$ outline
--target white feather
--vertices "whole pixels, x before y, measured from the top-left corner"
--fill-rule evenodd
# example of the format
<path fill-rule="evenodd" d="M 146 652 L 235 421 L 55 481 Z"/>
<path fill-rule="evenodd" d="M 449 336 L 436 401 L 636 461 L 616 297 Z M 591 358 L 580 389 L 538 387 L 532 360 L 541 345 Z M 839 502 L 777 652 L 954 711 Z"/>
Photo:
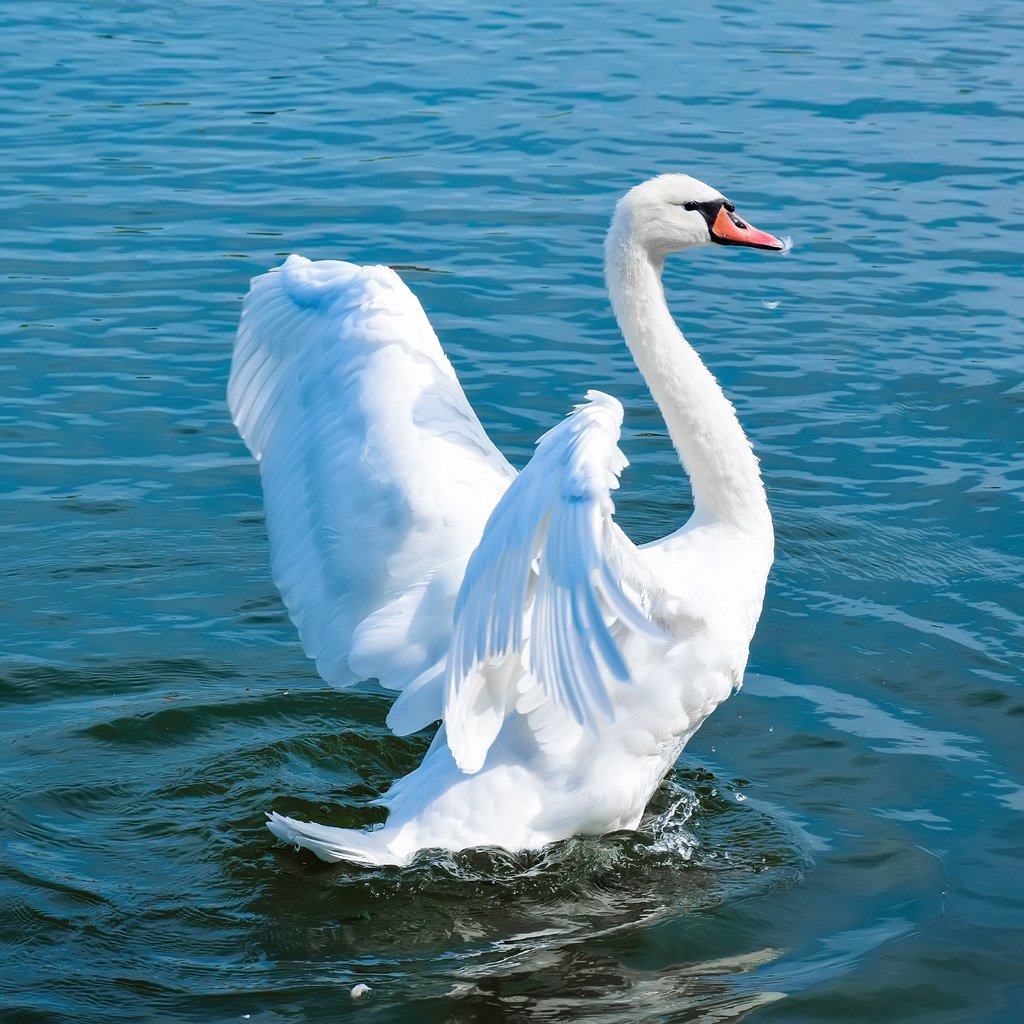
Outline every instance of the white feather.
<path fill-rule="evenodd" d="M 333 828 L 270 815 L 273 833 L 326 859 L 404 864 L 421 849 L 493 845 L 526 850 L 572 835 L 635 827 L 651 795 L 692 733 L 741 680 L 772 557 L 772 527 L 756 460 L 727 398 L 673 323 L 661 289 L 660 270 L 665 253 L 710 241 L 708 217 L 721 214 L 722 194 L 683 175 L 665 175 L 634 189 L 618 205 L 605 252 L 609 289 L 627 343 L 654 396 L 693 485 L 695 513 L 686 524 L 657 543 L 637 549 L 616 525 L 612 495 L 627 462 L 618 445 L 623 409 L 616 400 L 597 391 L 540 439 L 531 461 L 519 477 L 485 436 L 417 300 L 392 271 L 291 256 L 284 266 L 255 280 L 244 306 L 228 391 L 233 417 L 261 468 L 274 575 L 307 652 L 325 679 L 341 686 L 370 676 L 401 692 L 387 720 L 401 734 L 444 719 L 421 764 L 381 798 L 390 811 L 385 827 L 370 832 Z M 754 229 L 725 225 L 736 245 L 747 230 L 760 248 L 783 244 Z"/>
<path fill-rule="evenodd" d="M 618 475 L 628 463 L 617 445 L 623 410 L 617 399 L 591 390 L 587 403 L 540 439 L 533 459 L 499 502 L 468 565 L 456 605 L 453 637 L 448 659 L 444 712 L 449 744 L 462 771 L 479 771 L 511 703 L 513 689 L 525 694 L 535 681 L 545 695 L 569 711 L 579 725 L 593 730 L 598 717 L 613 718 L 610 684 L 630 680 L 616 627 L 643 634 L 653 645 L 668 646 L 673 636 L 653 623 L 648 610 L 659 596 L 636 549 L 613 525 L 611 491 L 619 486 Z M 523 672 L 498 671 L 513 656 Z"/>
<path fill-rule="evenodd" d="M 469 556 L 496 501 L 515 472 L 491 444 L 467 400 L 417 300 L 392 270 L 291 256 L 282 267 L 254 280 L 243 309 L 227 396 L 235 423 L 260 465 L 274 578 L 307 651 L 325 680 L 340 686 L 371 677 L 393 689 L 404 689 L 445 656 L 450 639 L 452 606 Z M 394 722 L 401 732 L 413 731 L 441 717 L 441 668 L 430 686 L 422 679 L 412 701 L 395 707 Z"/>

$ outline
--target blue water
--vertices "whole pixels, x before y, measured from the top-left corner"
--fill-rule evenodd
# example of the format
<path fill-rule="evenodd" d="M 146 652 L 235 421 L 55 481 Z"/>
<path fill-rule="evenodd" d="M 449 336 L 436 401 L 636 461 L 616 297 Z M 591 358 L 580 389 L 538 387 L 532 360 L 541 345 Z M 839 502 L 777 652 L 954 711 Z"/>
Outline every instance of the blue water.
<path fill-rule="evenodd" d="M 4 636 L 0 667 L 0 1017 L 5 1021 L 501 1021 L 1014 1022 L 1024 1019 L 1024 723 L 1022 238 L 1024 234 L 1024 9 L 1015 2 L 719 3 L 426 3 L 202 2 L 75 4 L 26 0 L 5 6 L 0 44 L 0 256 L 3 278 L 0 431 Z M 705 250 L 671 262 L 665 278 L 677 319 L 730 393 L 761 458 L 778 532 L 778 554 L 744 689 L 710 719 L 657 796 L 642 833 L 560 845 L 542 856 L 426 857 L 406 871 L 326 867 L 272 842 L 264 809 L 355 825 L 380 818 L 367 802 L 418 761 L 428 738 L 395 739 L 384 728 L 385 696 L 329 691 L 305 660 L 270 580 L 257 472 L 226 416 L 224 393 L 234 327 L 248 279 L 292 252 L 405 266 L 492 438 L 520 465 L 537 437 L 592 386 L 617 394 L 627 408 L 619 520 L 637 542 L 660 536 L 685 516 L 689 499 L 662 424 L 618 337 L 601 284 L 601 238 L 616 195 L 652 172 L 683 169 L 722 188 L 760 228 L 795 239 L 788 256 Z"/>

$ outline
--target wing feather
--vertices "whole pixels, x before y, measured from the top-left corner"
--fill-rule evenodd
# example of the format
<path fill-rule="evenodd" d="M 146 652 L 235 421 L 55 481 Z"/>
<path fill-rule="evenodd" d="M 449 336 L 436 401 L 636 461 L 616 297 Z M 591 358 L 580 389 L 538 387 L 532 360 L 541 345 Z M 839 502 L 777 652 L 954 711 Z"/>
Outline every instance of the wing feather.
<path fill-rule="evenodd" d="M 538 705 L 537 696 L 528 695 L 532 685 L 561 707 L 585 730 L 614 715 L 610 686 L 630 683 L 630 673 L 622 648 L 625 635 L 641 635 L 654 644 L 669 644 L 674 637 L 656 614 L 664 594 L 651 578 L 641 554 L 614 523 L 611 492 L 618 487 L 618 475 L 628 463 L 618 447 L 623 408 L 614 398 L 591 390 L 585 403 L 539 440 L 535 456 L 497 504 L 469 564 L 456 604 L 452 643 L 447 664 L 444 714 L 449 744 L 459 766 L 466 772 L 478 771 L 505 717 L 514 706 L 528 710 Z M 509 686 L 509 663 L 520 669 Z"/>
<path fill-rule="evenodd" d="M 306 651 L 325 680 L 340 686 L 374 676 L 387 687 L 409 690 L 409 702 L 397 701 L 391 720 L 400 731 L 412 731 L 440 717 L 444 657 L 449 647 L 453 605 L 466 564 L 492 509 L 516 473 L 489 440 L 465 396 L 418 301 L 393 270 L 292 256 L 278 269 L 255 279 L 244 305 L 234 351 L 228 398 L 234 422 L 260 465 L 273 574 Z"/>

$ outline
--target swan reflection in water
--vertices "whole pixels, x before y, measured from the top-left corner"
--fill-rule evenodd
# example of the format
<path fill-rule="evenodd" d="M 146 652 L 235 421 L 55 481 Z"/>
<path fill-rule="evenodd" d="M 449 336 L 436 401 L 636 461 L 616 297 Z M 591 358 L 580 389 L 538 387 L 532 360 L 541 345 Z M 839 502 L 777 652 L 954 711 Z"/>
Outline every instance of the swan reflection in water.
<path fill-rule="evenodd" d="M 282 960 L 281 934 L 292 937 L 289 959 L 316 964 L 338 991 L 366 981 L 374 1003 L 426 1019 L 507 1021 L 564 1020 L 640 1021 L 685 1011 L 687 1020 L 729 1020 L 781 996 L 759 973 L 782 952 L 768 946 L 777 935 L 767 904 L 763 913 L 749 909 L 793 889 L 811 863 L 806 836 L 754 798 L 738 803 L 735 788 L 700 769 L 670 773 L 638 831 L 571 839 L 537 852 L 513 853 L 496 849 L 422 853 L 405 867 L 358 868 L 296 860 L 283 850 L 274 855 L 284 870 L 262 873 L 258 907 L 274 906 L 275 956 Z"/>

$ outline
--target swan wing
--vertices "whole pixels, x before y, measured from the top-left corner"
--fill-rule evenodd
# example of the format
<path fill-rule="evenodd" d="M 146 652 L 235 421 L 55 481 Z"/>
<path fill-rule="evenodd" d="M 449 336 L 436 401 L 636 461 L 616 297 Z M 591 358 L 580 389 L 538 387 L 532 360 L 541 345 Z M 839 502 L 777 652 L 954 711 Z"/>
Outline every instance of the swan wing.
<path fill-rule="evenodd" d="M 396 731 L 411 732 L 440 717 L 444 658 L 450 642 L 452 610 L 467 561 L 493 508 L 516 473 L 484 433 L 417 299 L 390 268 L 333 261 L 312 262 L 294 254 L 278 269 L 256 278 L 245 301 L 234 350 L 227 398 L 235 424 L 260 466 L 273 575 L 305 650 L 325 680 L 339 686 L 374 677 L 389 688 L 405 690 L 389 720 Z"/>
<path fill-rule="evenodd" d="M 444 717 L 449 746 L 462 771 L 478 771 L 505 718 L 522 702 L 535 706 L 538 699 L 526 693 L 535 686 L 585 729 L 614 716 L 610 687 L 631 681 L 623 645 L 638 634 L 657 646 L 672 642 L 672 632 L 660 616 L 667 596 L 653 580 L 643 556 L 613 521 L 612 492 L 627 461 L 618 446 L 623 410 L 619 401 L 593 390 L 574 412 L 540 439 L 534 457 L 498 503 L 471 558 L 456 602 L 453 635 L 446 673 Z"/>

